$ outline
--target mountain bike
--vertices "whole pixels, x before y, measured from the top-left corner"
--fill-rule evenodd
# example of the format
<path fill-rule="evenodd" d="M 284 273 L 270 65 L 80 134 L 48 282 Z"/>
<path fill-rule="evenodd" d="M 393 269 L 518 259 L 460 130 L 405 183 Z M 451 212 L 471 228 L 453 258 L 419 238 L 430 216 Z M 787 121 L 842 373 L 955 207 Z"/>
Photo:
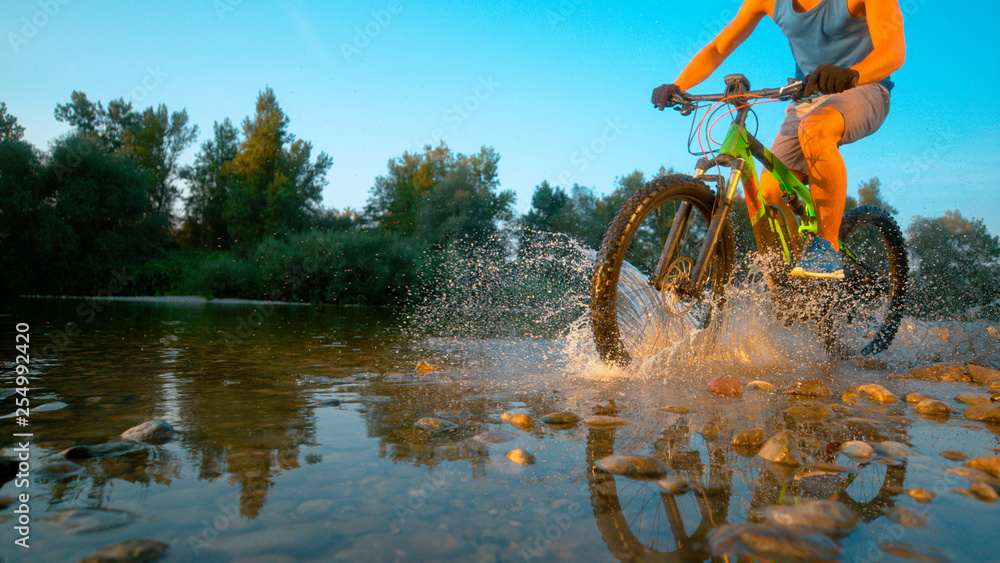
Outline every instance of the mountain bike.
<path fill-rule="evenodd" d="M 801 81 L 784 87 L 751 91 L 748 80 L 742 75 L 729 75 L 724 94 L 702 95 L 679 94 L 670 104 L 686 116 L 710 105 L 696 130 L 693 122 L 687 148 L 699 158 L 693 175 L 665 174 L 641 186 L 622 206 L 606 231 L 597 257 L 590 288 L 590 319 L 596 347 L 604 361 L 622 366 L 658 350 L 679 337 L 670 321 L 682 320 L 684 328 L 703 329 L 718 325 L 725 301 L 725 289 L 736 264 L 734 231 L 731 219 L 738 185 L 742 187 L 757 252 L 761 259 L 776 312 L 787 322 L 799 317 L 815 324 L 829 352 L 838 357 L 870 356 L 886 350 L 896 334 L 905 304 L 908 269 L 907 253 L 900 229 L 890 215 L 875 206 L 860 206 L 845 213 L 839 235 L 845 278 L 838 281 L 791 278 L 790 271 L 817 230 L 816 212 L 809 188 L 751 134 L 745 125 L 754 105 L 766 101 L 785 101 L 801 98 Z M 766 200 L 759 190 L 754 158 L 777 180 L 788 212 Z M 717 149 L 711 149 L 712 125 L 730 115 L 733 120 Z M 696 136 L 700 144 L 704 129 L 710 150 L 692 151 L 692 141 Z M 788 309 L 800 306 L 804 295 L 810 304 L 797 316 Z M 721 111 L 726 112 L 713 121 L 708 120 Z"/>

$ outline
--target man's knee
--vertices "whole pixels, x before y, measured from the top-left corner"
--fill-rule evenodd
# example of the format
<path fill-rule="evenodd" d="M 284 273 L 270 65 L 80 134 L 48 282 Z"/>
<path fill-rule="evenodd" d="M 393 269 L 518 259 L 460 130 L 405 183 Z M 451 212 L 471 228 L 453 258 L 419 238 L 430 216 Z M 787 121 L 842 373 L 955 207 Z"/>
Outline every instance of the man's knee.
<path fill-rule="evenodd" d="M 812 152 L 827 150 L 838 146 L 843 137 L 845 128 L 844 116 L 837 110 L 829 107 L 822 107 L 814 111 L 804 118 L 799 125 L 798 132 L 801 147 L 806 155 Z"/>
<path fill-rule="evenodd" d="M 780 188 L 778 183 L 769 171 L 765 171 L 761 174 L 759 186 L 761 194 L 766 200 L 773 202 L 780 200 L 781 196 Z"/>

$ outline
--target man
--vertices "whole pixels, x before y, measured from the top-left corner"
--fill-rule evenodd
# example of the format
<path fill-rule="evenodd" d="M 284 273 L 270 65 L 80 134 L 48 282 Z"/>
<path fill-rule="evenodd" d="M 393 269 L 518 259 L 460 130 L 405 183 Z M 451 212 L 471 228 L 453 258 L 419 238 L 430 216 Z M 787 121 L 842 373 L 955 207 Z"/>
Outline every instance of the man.
<path fill-rule="evenodd" d="M 801 179 L 809 182 L 817 212 L 818 234 L 791 275 L 830 278 L 843 278 L 843 262 L 839 255 L 838 234 L 846 200 L 847 173 L 838 147 L 869 135 L 878 129 L 888 113 L 891 82 L 888 77 L 904 63 L 905 53 L 902 16 L 896 0 L 746 0 L 733 20 L 691 60 L 673 83 L 660 86 L 653 91 L 652 103 L 661 110 L 668 105 L 673 96 L 702 82 L 750 35 L 765 15 L 772 19 L 788 39 L 796 65 L 796 77 L 803 79 L 806 96 L 818 93 L 825 95 L 800 103 L 791 103 L 771 151 Z M 776 181 L 766 170 L 761 177 L 761 191 L 769 201 L 787 210 Z"/>

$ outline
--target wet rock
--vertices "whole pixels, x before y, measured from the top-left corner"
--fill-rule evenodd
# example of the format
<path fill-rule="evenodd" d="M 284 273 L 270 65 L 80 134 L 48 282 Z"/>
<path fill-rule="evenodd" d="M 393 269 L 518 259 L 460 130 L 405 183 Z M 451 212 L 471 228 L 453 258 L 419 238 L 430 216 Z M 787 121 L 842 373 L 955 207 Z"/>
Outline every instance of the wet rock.
<path fill-rule="evenodd" d="M 112 442 L 91 446 L 74 446 L 58 453 L 67 459 L 73 460 L 119 456 L 144 449 L 143 445 L 132 442 Z"/>
<path fill-rule="evenodd" d="M 452 430 L 458 428 L 458 425 L 442 419 L 433 417 L 427 417 L 417 420 L 413 425 L 430 432 L 440 432 Z"/>
<path fill-rule="evenodd" d="M 718 426 L 715 422 L 707 422 L 698 428 L 697 432 L 707 441 L 710 442 L 717 440 L 719 436 L 720 430 Z"/>
<path fill-rule="evenodd" d="M 611 455 L 595 462 L 596 466 L 611 473 L 627 477 L 645 479 L 660 479 L 668 472 L 667 466 L 660 460 L 651 456 L 643 455 Z"/>
<path fill-rule="evenodd" d="M 919 510 L 905 506 L 894 506 L 886 509 L 885 514 L 888 519 L 905 527 L 915 528 L 925 526 L 929 520 L 929 516 L 925 513 Z"/>
<path fill-rule="evenodd" d="M 974 497 L 981 501 L 990 503 L 995 502 L 1000 499 L 1000 495 L 994 487 L 982 481 L 977 481 L 970 484 L 970 489 Z"/>
<path fill-rule="evenodd" d="M 69 477 L 75 475 L 84 469 L 83 467 L 71 461 L 54 461 L 46 464 L 34 473 L 42 478 L 59 479 Z"/>
<path fill-rule="evenodd" d="M 964 416 L 970 419 L 983 422 L 1000 423 L 1000 404 L 994 403 L 985 403 L 974 405 L 967 408 L 963 411 Z"/>
<path fill-rule="evenodd" d="M 722 375 L 711 379 L 708 383 L 708 388 L 712 393 L 720 395 L 735 396 L 742 395 L 743 391 L 743 386 L 737 378 L 730 376 Z"/>
<path fill-rule="evenodd" d="M 969 405 L 976 405 L 990 402 L 990 397 L 972 393 L 965 393 L 955 396 L 954 400 L 959 403 Z"/>
<path fill-rule="evenodd" d="M 877 443 L 873 446 L 877 454 L 884 457 L 894 459 L 902 459 L 912 457 L 917 457 L 921 455 L 920 453 L 907 445 L 899 442 L 891 441 L 883 441 Z"/>
<path fill-rule="evenodd" d="M 528 430 L 534 427 L 534 420 L 530 415 L 523 413 L 504 413 L 500 416 L 502 420 L 521 430 Z"/>
<path fill-rule="evenodd" d="M 990 474 L 978 469 L 962 466 L 964 467 L 949 467 L 942 469 L 946 472 L 974 481 L 988 481 L 993 478 Z"/>
<path fill-rule="evenodd" d="M 816 461 L 809 464 L 807 469 L 801 470 L 796 474 L 796 478 L 800 479 L 813 476 L 846 473 L 855 473 L 859 472 L 858 468 L 854 467 L 819 461 Z"/>
<path fill-rule="evenodd" d="M 946 459 L 953 461 L 961 461 L 969 459 L 967 455 L 960 451 L 950 450 L 948 451 L 943 451 L 940 455 Z"/>
<path fill-rule="evenodd" d="M 53 411 L 60 410 L 65 408 L 69 405 L 67 403 L 59 401 L 54 401 L 49 403 L 43 404 L 36 407 L 31 407 L 31 412 L 33 413 Z"/>
<path fill-rule="evenodd" d="M 786 389 L 784 393 L 791 395 L 814 397 L 828 397 L 831 393 L 824 383 L 818 380 L 806 380 L 797 382 Z"/>
<path fill-rule="evenodd" d="M 931 502 L 937 496 L 932 492 L 924 488 L 914 488 L 906 490 L 907 494 L 916 501 L 925 504 Z"/>
<path fill-rule="evenodd" d="M 956 560 L 954 556 L 951 552 L 944 549 L 931 546 L 919 545 L 901 542 L 884 542 L 879 544 L 879 548 L 887 553 L 901 558 L 908 559 L 925 563 L 950 563 Z"/>
<path fill-rule="evenodd" d="M 778 433 L 766 441 L 757 455 L 762 458 L 782 465 L 799 466 L 803 464 L 803 459 L 797 448 L 794 437 L 786 431 Z"/>
<path fill-rule="evenodd" d="M 772 392 L 777 391 L 777 387 L 773 384 L 765 381 L 759 380 L 755 380 L 750 382 L 746 384 L 746 389 L 751 390 L 756 390 L 761 391 Z"/>
<path fill-rule="evenodd" d="M 848 389 L 843 392 L 840 397 L 842 402 L 847 405 L 856 405 L 861 404 L 861 395 L 854 389 Z"/>
<path fill-rule="evenodd" d="M 324 400 L 319 400 L 312 403 L 308 406 L 316 407 L 337 406 L 341 406 L 341 401 L 338 399 L 322 399 Z"/>
<path fill-rule="evenodd" d="M 683 494 L 692 489 L 691 483 L 685 480 L 676 478 L 667 478 L 656 481 L 656 484 L 664 491 L 670 494 L 678 495 Z"/>
<path fill-rule="evenodd" d="M 945 374 L 941 376 L 940 381 L 945 382 L 972 382 L 971 377 L 966 374 Z"/>
<path fill-rule="evenodd" d="M 580 421 L 580 417 L 574 413 L 566 411 L 563 412 L 551 413 L 541 417 L 542 422 L 553 425 L 572 425 L 577 423 Z"/>
<path fill-rule="evenodd" d="M 841 444 L 838 450 L 840 453 L 856 461 L 864 462 L 870 459 L 875 453 L 874 447 L 863 441 L 849 441 Z"/>
<path fill-rule="evenodd" d="M 828 537 L 822 534 L 782 525 L 752 523 L 754 524 L 724 524 L 710 534 L 709 545 L 711 553 L 716 556 L 732 555 L 754 557 L 767 560 L 785 560 L 802 561 L 827 560 L 835 558 L 840 552 L 840 547 Z"/>
<path fill-rule="evenodd" d="M 518 438 L 516 434 L 501 430 L 494 430 L 492 431 L 487 431 L 473 436 L 473 440 L 483 443 L 490 444 L 499 444 L 508 442 Z"/>
<path fill-rule="evenodd" d="M 918 403 L 914 406 L 914 410 L 919 414 L 932 415 L 936 415 L 951 414 L 951 408 L 946 402 L 928 398 Z"/>
<path fill-rule="evenodd" d="M 899 401 L 898 397 L 882 385 L 872 383 L 868 383 L 857 386 L 857 391 L 864 396 L 884 404 L 889 404 Z"/>
<path fill-rule="evenodd" d="M 615 417 L 599 415 L 593 415 L 583 419 L 583 423 L 589 427 L 601 429 L 610 428 L 614 428 L 633 423 L 630 421 Z"/>
<path fill-rule="evenodd" d="M 121 434 L 121 438 L 152 444 L 163 444 L 171 440 L 175 433 L 172 427 L 167 423 L 161 420 L 151 420 L 128 429 Z"/>
<path fill-rule="evenodd" d="M 945 377 L 953 378 L 952 377 L 964 376 L 967 374 L 965 365 L 956 363 L 941 363 L 913 368 L 908 373 L 912 378 L 931 381 L 938 381 Z"/>
<path fill-rule="evenodd" d="M 416 371 L 422 373 L 426 373 L 433 372 L 439 369 L 435 366 L 423 361 L 418 361 L 415 367 Z"/>
<path fill-rule="evenodd" d="M 764 443 L 764 432 L 762 428 L 758 427 L 748 430 L 739 432 L 732 438 L 732 444 L 736 446 L 749 446 L 760 445 Z"/>
<path fill-rule="evenodd" d="M 534 455 L 521 448 L 517 448 L 504 455 L 513 462 L 522 465 L 528 465 L 533 464 L 537 461 Z"/>
<path fill-rule="evenodd" d="M 830 500 L 818 500 L 794 505 L 774 505 L 767 507 L 765 514 L 766 520 L 782 525 L 815 528 L 832 531 L 845 531 L 853 529 L 857 525 L 858 517 L 851 509 L 839 502 Z"/>
<path fill-rule="evenodd" d="M 966 366 L 969 377 L 976 383 L 983 385 L 991 385 L 996 383 L 1000 383 L 1000 370 L 997 370 L 974 364 L 969 364 Z"/>
<path fill-rule="evenodd" d="M 131 540 L 109 546 L 98 548 L 94 554 L 81 560 L 80 563 L 138 563 L 158 560 L 164 556 L 169 546 L 165 543 L 146 539 Z"/>
<path fill-rule="evenodd" d="M 676 405 L 672 406 L 668 406 L 660 407 L 659 409 L 670 413 L 679 414 L 686 414 L 690 411 L 689 407 L 681 405 Z"/>
<path fill-rule="evenodd" d="M 835 414 L 832 409 L 817 401 L 806 401 L 792 406 L 784 410 L 785 414 L 799 422 L 814 423 L 825 421 L 833 418 Z"/>
<path fill-rule="evenodd" d="M 909 393 L 905 395 L 905 402 L 912 404 L 918 404 L 924 400 L 931 399 L 927 396 L 919 393 Z"/>
<path fill-rule="evenodd" d="M 119 527 L 129 523 L 138 517 L 134 514 L 120 510 L 98 509 L 70 509 L 51 519 L 56 526 L 70 534 L 89 533 Z"/>
<path fill-rule="evenodd" d="M 1000 456 L 986 456 L 972 459 L 963 464 L 967 467 L 988 473 L 994 477 L 1000 478 Z"/>

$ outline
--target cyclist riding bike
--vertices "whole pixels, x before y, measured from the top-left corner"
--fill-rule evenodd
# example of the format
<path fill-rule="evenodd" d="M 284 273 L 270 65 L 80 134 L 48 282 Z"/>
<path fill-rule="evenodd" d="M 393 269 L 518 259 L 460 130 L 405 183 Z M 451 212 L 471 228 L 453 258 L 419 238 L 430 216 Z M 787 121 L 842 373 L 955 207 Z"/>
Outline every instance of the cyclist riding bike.
<path fill-rule="evenodd" d="M 843 262 L 839 254 L 838 236 L 847 196 L 847 171 L 838 147 L 872 134 L 880 127 L 888 112 L 892 82 L 889 76 L 904 63 L 905 51 L 902 16 L 897 0 L 745 0 L 733 20 L 689 62 L 673 83 L 660 86 L 653 91 L 652 104 L 661 110 L 677 100 L 679 95 L 708 78 L 735 49 L 747 39 L 766 14 L 775 22 L 788 40 L 796 65 L 796 77 L 804 81 L 803 97 L 822 95 L 788 105 L 785 119 L 770 150 L 802 180 L 808 182 L 815 203 L 818 227 L 816 236 L 791 274 L 799 277 L 844 278 Z M 777 182 L 768 171 L 763 171 L 759 187 L 767 200 L 791 215 Z"/>

